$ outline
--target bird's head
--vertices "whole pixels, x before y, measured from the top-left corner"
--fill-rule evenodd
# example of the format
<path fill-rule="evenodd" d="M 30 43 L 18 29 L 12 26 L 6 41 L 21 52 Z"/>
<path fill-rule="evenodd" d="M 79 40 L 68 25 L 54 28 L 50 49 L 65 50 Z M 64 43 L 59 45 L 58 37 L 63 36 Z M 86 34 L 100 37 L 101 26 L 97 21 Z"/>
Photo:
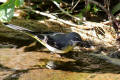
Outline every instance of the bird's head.
<path fill-rule="evenodd" d="M 75 45 L 83 47 L 90 48 L 91 46 L 89 42 L 87 41 L 82 40 L 81 36 L 77 33 L 73 32 L 69 33 L 69 35 L 71 39 L 73 45 L 75 46 Z"/>
<path fill-rule="evenodd" d="M 74 41 L 82 41 L 82 40 L 81 36 L 77 33 L 76 32 L 72 32 L 68 34 L 69 35 L 66 35 Z"/>
<path fill-rule="evenodd" d="M 72 32 L 67 35 L 68 37 L 71 41 L 74 46 L 78 44 L 83 41 L 81 37 L 78 33 Z"/>

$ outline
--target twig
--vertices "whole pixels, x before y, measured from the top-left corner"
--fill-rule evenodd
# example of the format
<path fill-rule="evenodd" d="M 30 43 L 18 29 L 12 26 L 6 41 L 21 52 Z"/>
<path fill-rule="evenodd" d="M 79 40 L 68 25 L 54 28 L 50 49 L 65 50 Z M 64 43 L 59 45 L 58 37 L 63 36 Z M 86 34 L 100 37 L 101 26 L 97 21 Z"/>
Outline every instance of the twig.
<path fill-rule="evenodd" d="M 99 3 L 93 0 L 88 0 L 89 2 L 95 4 L 105 11 L 109 18 L 111 22 L 116 24 L 116 26 L 113 26 L 117 33 L 118 29 L 118 25 L 117 25 L 115 17 L 103 6 Z"/>
<path fill-rule="evenodd" d="M 71 6 L 72 5 L 73 7 L 74 3 L 74 0 L 72 0 Z"/>
<path fill-rule="evenodd" d="M 37 10 L 34 10 L 30 7 L 26 6 L 24 7 L 36 13 L 50 18 L 50 19 L 58 22 L 58 20 L 61 24 L 62 23 L 69 25 L 73 27 L 76 27 L 80 29 L 91 29 L 95 27 L 93 26 L 99 26 L 101 27 L 106 26 L 104 24 L 100 23 L 92 22 L 88 21 L 84 21 L 83 24 L 85 25 L 78 25 L 71 22 L 70 21 L 61 19 L 49 13 L 41 12 Z"/>
<path fill-rule="evenodd" d="M 33 10 L 31 7 L 25 6 L 28 10 L 29 9 L 34 12 L 41 15 L 46 16 L 54 20 L 57 20 L 61 22 L 69 25 L 75 27 L 79 26 L 66 20 L 60 19 L 55 16 L 53 16 L 53 15 L 49 13 L 41 12 L 37 10 Z"/>
<path fill-rule="evenodd" d="M 81 0 L 78 0 L 76 4 L 75 4 L 71 10 L 72 11 L 73 11 L 80 1 Z"/>
<path fill-rule="evenodd" d="M 77 17 L 75 17 L 70 14 L 59 6 L 59 5 L 56 1 L 52 1 L 62 12 L 71 17 L 78 21 L 83 21 L 83 20 Z"/>

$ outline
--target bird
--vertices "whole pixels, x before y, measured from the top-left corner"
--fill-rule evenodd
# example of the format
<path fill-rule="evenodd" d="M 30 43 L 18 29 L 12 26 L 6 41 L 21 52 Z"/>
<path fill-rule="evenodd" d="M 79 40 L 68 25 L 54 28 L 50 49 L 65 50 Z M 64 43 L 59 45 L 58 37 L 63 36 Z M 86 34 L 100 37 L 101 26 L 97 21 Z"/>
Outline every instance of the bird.
<path fill-rule="evenodd" d="M 47 49 L 48 47 L 48 50 L 54 53 L 67 53 L 73 50 L 73 48 L 79 44 L 82 45 L 86 45 L 83 41 L 81 37 L 78 33 L 74 32 L 67 33 L 59 32 L 55 32 L 43 34 L 41 33 L 37 33 L 29 29 L 18 26 L 11 24 L 7 23 L 3 23 L 4 25 L 5 26 L 12 29 L 26 34 L 35 39 L 40 43 L 46 47 Z"/>

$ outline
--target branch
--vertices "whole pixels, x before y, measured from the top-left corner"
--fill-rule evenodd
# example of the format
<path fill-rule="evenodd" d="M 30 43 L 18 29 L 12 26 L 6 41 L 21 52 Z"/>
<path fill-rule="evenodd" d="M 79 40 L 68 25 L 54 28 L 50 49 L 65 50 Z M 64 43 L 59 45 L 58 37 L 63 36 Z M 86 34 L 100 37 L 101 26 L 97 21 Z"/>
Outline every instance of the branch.
<path fill-rule="evenodd" d="M 74 17 L 74 16 L 70 14 L 59 6 L 59 5 L 56 1 L 52 1 L 62 12 L 71 17 L 78 21 L 83 21 L 83 20 L 77 17 Z"/>
<path fill-rule="evenodd" d="M 95 27 L 93 26 L 97 26 L 101 27 L 106 26 L 104 24 L 100 23 L 92 22 L 88 21 L 84 21 L 83 24 L 85 25 L 78 25 L 71 22 L 70 21 L 61 19 L 49 13 L 41 12 L 37 10 L 33 10 L 31 7 L 25 6 L 25 8 L 30 9 L 28 10 L 32 10 L 31 11 L 36 13 L 50 18 L 50 20 L 55 21 L 61 23 L 63 23 L 69 25 L 73 27 L 75 27 L 79 29 L 91 29 Z"/>
<path fill-rule="evenodd" d="M 76 4 L 75 4 L 71 10 L 72 11 L 73 11 L 80 1 L 81 0 L 78 0 Z"/>
<path fill-rule="evenodd" d="M 56 20 L 69 25 L 75 27 L 79 26 L 66 20 L 60 19 L 55 16 L 53 16 L 53 15 L 49 13 L 41 12 L 37 10 L 33 10 L 31 7 L 25 6 L 26 8 L 31 10 L 32 11 L 36 13 L 50 18 L 54 20 Z"/>

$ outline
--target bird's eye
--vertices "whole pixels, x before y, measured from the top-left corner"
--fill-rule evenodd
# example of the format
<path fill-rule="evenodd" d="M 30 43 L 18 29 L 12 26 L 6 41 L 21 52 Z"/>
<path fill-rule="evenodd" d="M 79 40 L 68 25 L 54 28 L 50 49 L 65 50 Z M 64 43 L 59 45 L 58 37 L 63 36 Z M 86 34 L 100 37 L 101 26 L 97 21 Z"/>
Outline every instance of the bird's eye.
<path fill-rule="evenodd" d="M 81 38 L 79 37 L 75 37 L 76 42 L 77 41 L 81 41 Z"/>

